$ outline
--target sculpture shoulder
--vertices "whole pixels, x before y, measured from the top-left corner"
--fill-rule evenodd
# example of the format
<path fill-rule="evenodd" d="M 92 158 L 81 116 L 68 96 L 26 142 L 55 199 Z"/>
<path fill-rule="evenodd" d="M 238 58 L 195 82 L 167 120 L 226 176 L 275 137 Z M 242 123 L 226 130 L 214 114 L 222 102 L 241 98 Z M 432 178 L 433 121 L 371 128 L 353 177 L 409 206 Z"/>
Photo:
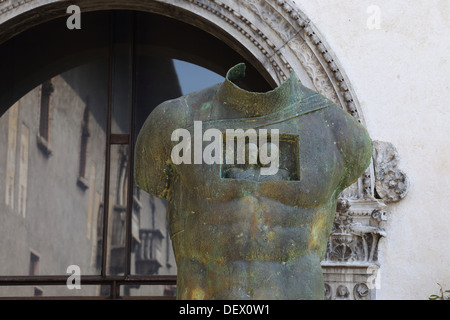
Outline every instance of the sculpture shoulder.
<path fill-rule="evenodd" d="M 163 198 L 167 197 L 168 186 L 170 174 L 170 166 L 167 161 L 169 144 L 172 132 L 177 125 L 177 114 L 182 114 L 184 108 L 180 103 L 178 98 L 174 100 L 169 100 L 157 106 L 149 115 L 143 125 L 137 137 L 135 146 L 134 169 L 135 182 L 138 187 L 158 197 Z"/>
<path fill-rule="evenodd" d="M 342 157 L 345 170 L 341 183 L 342 190 L 354 182 L 362 175 L 369 165 L 372 157 L 372 149 L 373 151 L 372 141 L 366 128 L 354 117 L 337 105 L 334 104 L 325 109 L 324 116 L 327 123 L 334 137 L 336 145 Z"/>
<path fill-rule="evenodd" d="M 172 133 L 179 128 L 185 128 L 192 125 L 192 121 L 198 114 L 201 109 L 202 104 L 210 100 L 216 90 L 212 87 L 179 98 L 166 101 L 157 106 L 149 115 L 139 133 L 136 141 L 135 150 L 134 172 L 136 184 L 142 189 L 161 198 L 166 198 L 172 171 L 171 165 Z"/>
<path fill-rule="evenodd" d="M 217 84 L 208 88 L 193 92 L 175 99 L 166 101 L 157 106 L 152 112 L 147 120 L 152 125 L 156 125 L 166 131 L 172 131 L 178 128 L 184 128 L 192 125 L 193 120 L 202 120 L 202 111 L 205 109 L 204 106 L 210 103 L 214 98 L 217 88 Z"/>
<path fill-rule="evenodd" d="M 181 96 L 180 98 L 169 100 L 162 103 L 155 108 L 150 114 L 144 124 L 141 130 L 141 133 L 152 132 L 158 135 L 160 140 L 162 138 L 161 134 L 167 133 L 168 134 L 176 128 L 184 119 L 184 115 L 186 112 L 186 107 L 183 103 Z"/>

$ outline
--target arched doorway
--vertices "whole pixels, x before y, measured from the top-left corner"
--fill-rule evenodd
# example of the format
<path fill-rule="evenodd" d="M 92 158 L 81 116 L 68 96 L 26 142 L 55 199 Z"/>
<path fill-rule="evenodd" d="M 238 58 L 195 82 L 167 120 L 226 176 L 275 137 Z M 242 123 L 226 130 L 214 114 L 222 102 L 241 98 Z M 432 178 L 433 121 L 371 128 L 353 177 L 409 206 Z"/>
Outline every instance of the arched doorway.
<path fill-rule="evenodd" d="M 84 92 L 77 103 L 79 121 L 74 132 L 77 154 L 74 164 L 77 192 L 86 195 L 84 228 L 90 245 L 90 272 L 84 274 L 82 282 L 96 286 L 94 294 L 112 297 L 131 295 L 145 284 L 160 285 L 174 285 L 173 267 L 171 273 L 155 275 L 155 267 L 159 271 L 164 264 L 172 268 L 168 252 L 161 261 L 161 251 L 171 247 L 161 229 L 152 227 L 160 223 L 164 204 L 154 201 L 147 201 L 151 212 L 161 212 L 148 218 L 147 228 L 132 228 L 142 218 L 134 213 L 142 208 L 141 196 L 130 178 L 133 140 L 142 122 L 156 104 L 181 94 L 180 88 L 176 86 L 176 72 L 170 59 L 179 59 L 199 65 L 223 75 L 228 68 L 238 62 L 245 61 L 249 67 L 245 86 L 250 90 L 263 91 L 275 87 L 287 78 L 290 72 L 295 72 L 303 83 L 331 99 L 363 122 L 356 98 L 338 63 L 317 31 L 304 15 L 287 1 L 149 1 L 144 5 L 139 1 L 79 2 L 82 12 L 82 30 L 68 30 L 65 26 L 66 6 L 59 2 L 37 1 L 26 1 L 2 21 L 0 38 L 3 42 L 0 61 L 6 62 L 0 83 L 5 92 L 0 96 L 0 112 L 4 113 L 13 104 L 31 90 L 35 90 L 35 97 L 40 105 L 33 119 L 39 119 L 38 134 L 35 133 L 36 145 L 44 156 L 55 159 L 51 141 L 58 133 L 48 133 L 49 123 L 56 123 L 50 110 L 55 88 L 67 85 L 76 93 Z M 37 295 L 46 283 L 65 285 L 67 278 L 62 271 L 52 273 L 50 266 L 45 270 L 43 252 L 35 249 L 21 262 L 29 266 L 30 275 L 37 278 L 27 278 L 31 287 L 38 284 Z M 29 152 L 31 132 L 26 122 L 19 121 L 13 110 L 6 121 L 19 124 L 10 133 L 20 143 L 12 144 L 18 158 Z M 374 193 L 373 170 L 372 166 L 365 176 L 349 189 L 346 196 L 357 200 Z M 18 165 L 13 168 L 15 189 L 26 189 L 29 184 L 20 174 L 24 170 Z M 93 156 L 92 147 L 101 145 L 99 161 L 105 165 L 89 165 L 88 155 Z M 16 209 L 30 195 L 25 192 L 16 191 Z M 53 274 L 50 279 L 37 277 L 37 272 L 32 270 L 40 270 L 39 274 Z M 9 283 L 16 284 L 23 280 L 15 276 Z M 29 217 L 28 210 L 19 209 L 20 215 Z M 373 210 L 374 206 L 370 203 L 364 210 Z M 85 99 L 88 92 L 97 98 Z M 80 79 L 93 79 L 94 85 Z M 160 287 L 170 294 L 170 288 Z M 21 166 L 29 172 L 28 164 Z M 137 295 L 156 295 L 141 292 Z M 45 50 L 29 50 L 34 47 Z"/>

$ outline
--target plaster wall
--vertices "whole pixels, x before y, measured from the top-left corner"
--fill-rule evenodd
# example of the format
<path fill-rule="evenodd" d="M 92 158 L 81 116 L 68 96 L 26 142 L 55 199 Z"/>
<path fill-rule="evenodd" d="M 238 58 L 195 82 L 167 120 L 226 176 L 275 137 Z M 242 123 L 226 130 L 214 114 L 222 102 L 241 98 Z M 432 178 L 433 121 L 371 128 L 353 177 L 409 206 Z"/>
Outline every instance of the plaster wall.
<path fill-rule="evenodd" d="M 392 142 L 400 154 L 400 167 L 410 178 L 410 187 L 408 195 L 398 203 L 391 205 L 386 224 L 387 237 L 380 241 L 379 261 L 381 265 L 377 299 L 427 299 L 429 295 L 439 293 L 439 288 L 436 283 L 440 283 L 446 289 L 450 288 L 450 244 L 447 237 L 450 232 L 449 210 L 450 206 L 450 150 L 449 146 L 450 124 L 450 59 L 450 2 L 446 0 L 399 0 L 395 1 L 383 0 L 319 0 L 315 1 L 293 1 L 310 18 L 334 52 L 346 73 L 360 102 L 366 125 L 373 139 Z M 378 12 L 379 26 L 373 24 Z"/>

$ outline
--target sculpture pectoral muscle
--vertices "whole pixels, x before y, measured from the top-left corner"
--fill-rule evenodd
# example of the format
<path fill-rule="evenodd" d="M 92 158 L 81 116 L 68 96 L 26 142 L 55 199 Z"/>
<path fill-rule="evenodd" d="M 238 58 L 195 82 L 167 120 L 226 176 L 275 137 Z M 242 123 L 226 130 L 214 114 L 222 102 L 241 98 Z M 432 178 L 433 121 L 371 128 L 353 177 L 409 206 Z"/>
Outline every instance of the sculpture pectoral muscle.
<path fill-rule="evenodd" d="M 140 132 L 135 149 L 135 179 L 138 186 L 148 192 L 167 200 L 167 216 L 177 267 L 177 299 L 324 299 L 324 288 L 320 262 L 323 257 L 334 219 L 337 197 L 342 190 L 358 179 L 369 165 L 372 153 L 372 144 L 366 130 L 354 118 L 326 98 L 302 85 L 293 75 L 276 89 L 265 93 L 248 92 L 238 87 L 234 82 L 245 74 L 245 65 L 239 64 L 229 70 L 223 83 L 161 104 L 151 113 Z M 176 142 L 171 141 L 171 133 L 180 127 L 192 131 L 194 121 L 202 121 L 207 127 L 222 130 L 239 128 L 248 129 L 278 129 L 280 134 L 280 171 L 262 178 L 252 166 L 228 166 L 224 164 L 172 164 L 171 151 Z"/>

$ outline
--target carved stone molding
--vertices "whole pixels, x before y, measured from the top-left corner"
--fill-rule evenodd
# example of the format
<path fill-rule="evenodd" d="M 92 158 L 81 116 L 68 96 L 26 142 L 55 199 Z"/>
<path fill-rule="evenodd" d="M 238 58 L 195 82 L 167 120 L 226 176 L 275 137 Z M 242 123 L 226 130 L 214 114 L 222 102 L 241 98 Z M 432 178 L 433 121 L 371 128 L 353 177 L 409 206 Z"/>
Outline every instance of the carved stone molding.
<path fill-rule="evenodd" d="M 387 236 L 383 226 L 387 220 L 387 205 L 374 197 L 367 197 L 363 194 L 360 199 L 342 198 L 338 200 L 336 216 L 331 234 L 329 238 L 326 253 L 322 263 L 325 285 L 325 294 L 327 299 L 344 299 L 359 300 L 376 299 L 376 293 L 373 283 L 377 281 L 379 265 L 378 256 L 378 249 L 380 240 Z"/>
<path fill-rule="evenodd" d="M 376 298 L 376 293 L 377 287 L 375 282 L 375 278 L 378 272 L 378 267 L 362 266 L 356 265 L 349 268 L 344 268 L 337 266 L 328 266 L 323 269 L 325 279 L 327 279 L 325 283 L 324 294 L 326 300 L 372 300 Z"/>
<path fill-rule="evenodd" d="M 339 199 L 338 204 L 337 213 L 330 238 L 329 238 L 327 250 L 323 264 L 332 263 L 356 263 L 369 265 L 377 262 L 378 252 L 378 243 L 381 237 L 387 236 L 381 225 L 386 219 L 386 215 L 384 211 L 385 205 L 375 200 L 355 200 Z"/>
<path fill-rule="evenodd" d="M 290 0 L 158 0 L 143 2 L 139 0 L 104 0 L 81 0 L 77 2 L 83 12 L 99 10 L 120 9 L 137 10 L 158 13 L 201 27 L 237 49 L 238 42 L 258 61 L 276 86 L 287 78 L 294 71 L 304 83 L 337 103 L 361 121 L 362 117 L 356 97 L 339 63 L 316 28 L 299 8 Z M 48 20 L 66 16 L 67 2 L 55 0 L 2 0 L 0 4 L 0 43 L 33 26 Z"/>

